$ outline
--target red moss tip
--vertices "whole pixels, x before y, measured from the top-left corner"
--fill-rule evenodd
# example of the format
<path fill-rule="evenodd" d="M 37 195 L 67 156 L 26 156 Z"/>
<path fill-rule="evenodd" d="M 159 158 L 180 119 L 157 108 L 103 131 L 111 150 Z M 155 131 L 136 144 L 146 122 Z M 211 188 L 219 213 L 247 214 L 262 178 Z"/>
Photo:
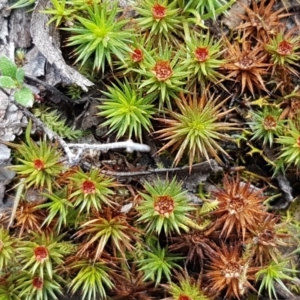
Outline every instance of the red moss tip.
<path fill-rule="evenodd" d="M 285 40 L 284 40 L 279 43 L 277 51 L 279 55 L 286 56 L 292 54 L 293 50 L 293 44 L 288 42 Z"/>
<path fill-rule="evenodd" d="M 153 70 L 155 74 L 155 75 L 159 81 L 164 81 L 168 79 L 172 76 L 172 69 L 169 62 L 167 61 L 159 61 L 161 62 L 157 62 L 154 67 Z"/>
<path fill-rule="evenodd" d="M 89 180 L 85 180 L 82 185 L 82 190 L 84 194 L 94 194 L 96 189 L 94 182 L 93 182 Z"/>
<path fill-rule="evenodd" d="M 166 15 L 167 8 L 157 3 L 152 7 L 152 14 L 154 18 L 154 19 L 158 20 L 163 19 Z"/>
<path fill-rule="evenodd" d="M 272 116 L 269 115 L 264 118 L 263 125 L 265 130 L 275 130 L 276 128 L 277 123 L 275 118 Z"/>
<path fill-rule="evenodd" d="M 191 298 L 189 296 L 185 295 L 181 295 L 183 294 L 179 295 L 178 300 L 191 300 Z"/>
<path fill-rule="evenodd" d="M 209 52 L 207 47 L 197 47 L 197 49 L 195 51 L 195 55 L 196 59 L 200 62 L 203 62 L 207 60 L 208 58 L 208 56 Z"/>
<path fill-rule="evenodd" d="M 138 49 L 135 49 L 131 55 L 133 61 L 136 62 L 141 62 L 143 59 L 143 54 L 142 50 L 141 50 L 137 48 Z"/>
<path fill-rule="evenodd" d="M 37 170 L 41 170 L 45 169 L 45 165 L 43 161 L 40 159 L 36 159 L 32 162 L 34 163 L 34 168 Z"/>
<path fill-rule="evenodd" d="M 39 246 L 34 249 L 34 253 L 36 261 L 42 262 L 46 260 L 48 257 L 48 249 L 44 246 Z"/>
<path fill-rule="evenodd" d="M 32 281 L 32 285 L 37 289 L 42 289 L 43 287 L 44 282 L 43 281 L 40 277 L 34 277 Z"/>
<path fill-rule="evenodd" d="M 168 216 L 173 212 L 175 207 L 173 198 L 172 197 L 167 195 L 167 196 L 158 196 L 154 203 L 154 210 L 159 213 L 159 214 L 167 217 Z"/>

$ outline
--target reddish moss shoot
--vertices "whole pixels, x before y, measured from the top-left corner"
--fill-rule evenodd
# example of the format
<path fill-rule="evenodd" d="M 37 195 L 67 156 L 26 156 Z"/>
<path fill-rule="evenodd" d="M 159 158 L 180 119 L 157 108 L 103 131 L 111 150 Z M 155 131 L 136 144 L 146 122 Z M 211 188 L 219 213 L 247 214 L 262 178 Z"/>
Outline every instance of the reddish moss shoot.
<path fill-rule="evenodd" d="M 152 14 L 154 19 L 158 20 L 163 19 L 166 15 L 167 8 L 157 3 L 152 7 Z"/>
<path fill-rule="evenodd" d="M 138 49 L 135 49 L 131 55 L 132 60 L 135 62 L 141 62 L 143 59 L 143 52 L 141 50 L 137 48 Z"/>
<path fill-rule="evenodd" d="M 32 286 L 33 284 L 34 288 L 38 289 L 42 289 L 43 287 L 44 282 L 43 281 L 40 277 L 34 277 L 32 281 Z"/>
<path fill-rule="evenodd" d="M 167 61 L 159 61 L 161 62 L 157 62 L 154 67 L 153 70 L 157 79 L 160 81 L 165 81 L 171 77 L 172 75 L 172 69 L 169 62 Z"/>
<path fill-rule="evenodd" d="M 277 51 L 278 53 L 279 54 L 283 56 L 291 55 L 293 51 L 293 44 L 288 42 L 285 40 L 284 40 L 279 43 Z"/>
<path fill-rule="evenodd" d="M 276 128 L 277 123 L 275 118 L 272 116 L 269 115 L 264 118 L 263 125 L 265 130 L 275 130 Z"/>
<path fill-rule="evenodd" d="M 203 62 L 206 61 L 209 57 L 208 53 L 209 55 L 208 48 L 206 47 L 197 47 L 197 49 L 195 51 L 195 55 L 196 59 L 200 62 Z"/>
<path fill-rule="evenodd" d="M 173 198 L 172 197 L 167 195 L 168 196 L 161 196 L 156 199 L 154 203 L 154 210 L 159 213 L 159 214 L 164 216 L 167 217 L 173 212 L 175 207 Z"/>
<path fill-rule="evenodd" d="M 84 194 L 94 194 L 96 189 L 94 182 L 93 182 L 89 180 L 85 180 L 82 185 L 82 190 Z"/>
<path fill-rule="evenodd" d="M 178 300 L 191 300 L 191 298 L 189 296 L 185 295 L 179 295 Z"/>
<path fill-rule="evenodd" d="M 34 253 L 36 261 L 38 261 L 42 263 L 43 262 L 48 258 L 48 249 L 44 246 L 39 246 L 34 249 Z"/>
<path fill-rule="evenodd" d="M 40 159 L 35 159 L 33 163 L 34 163 L 34 168 L 37 170 L 41 170 L 45 169 L 45 165 L 43 161 Z"/>

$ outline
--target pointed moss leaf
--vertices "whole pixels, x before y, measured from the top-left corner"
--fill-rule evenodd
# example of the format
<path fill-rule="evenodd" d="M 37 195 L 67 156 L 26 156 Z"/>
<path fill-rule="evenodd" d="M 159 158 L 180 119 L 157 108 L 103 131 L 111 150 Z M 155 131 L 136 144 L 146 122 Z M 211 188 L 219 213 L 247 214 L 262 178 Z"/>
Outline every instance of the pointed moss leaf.
<path fill-rule="evenodd" d="M 5 56 L 1 56 L 0 59 L 0 71 L 3 76 L 7 76 L 12 78 L 13 79 L 17 78 L 16 77 L 17 66 L 7 57 Z"/>
<path fill-rule="evenodd" d="M 22 105 L 26 107 L 32 107 L 33 103 L 34 103 L 34 99 L 33 94 L 29 88 L 23 87 L 14 94 L 14 97 L 17 102 Z"/>
<path fill-rule="evenodd" d="M 18 1 L 8 8 L 9 9 L 11 10 L 14 9 L 25 7 L 29 6 L 35 2 L 35 0 L 20 0 Z"/>
<path fill-rule="evenodd" d="M 16 88 L 16 86 L 15 81 L 11 78 L 7 76 L 0 76 L 0 87 L 5 88 Z"/>
<path fill-rule="evenodd" d="M 18 68 L 16 72 L 16 78 L 17 82 L 21 85 L 22 84 L 24 80 L 25 72 L 23 69 Z"/>

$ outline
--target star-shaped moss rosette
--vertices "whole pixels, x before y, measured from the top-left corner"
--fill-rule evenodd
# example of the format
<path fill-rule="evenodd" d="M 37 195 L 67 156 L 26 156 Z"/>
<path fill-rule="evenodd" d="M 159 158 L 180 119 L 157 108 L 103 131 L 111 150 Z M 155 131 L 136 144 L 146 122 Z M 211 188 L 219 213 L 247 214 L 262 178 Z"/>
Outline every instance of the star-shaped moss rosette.
<path fill-rule="evenodd" d="M 63 295 L 63 288 L 66 283 L 60 275 L 54 274 L 53 278 L 49 278 L 49 276 L 44 276 L 43 278 L 37 275 L 32 276 L 30 272 L 22 271 L 16 276 L 16 286 L 15 288 L 18 292 L 18 296 L 21 297 L 15 299 L 37 300 L 57 300 L 59 295 Z M 16 298 L 7 298 L 10 299 L 14 299 Z"/>
<path fill-rule="evenodd" d="M 22 240 L 19 244 L 17 257 L 22 266 L 22 270 L 28 271 L 32 276 L 39 276 L 42 280 L 46 276 L 51 279 L 52 279 L 55 273 L 54 269 L 60 266 L 64 263 L 64 256 L 70 254 L 65 251 L 65 247 L 61 247 L 61 242 L 62 236 L 56 236 L 53 234 L 47 234 L 43 233 L 41 234 L 31 233 L 32 240 Z"/>
<path fill-rule="evenodd" d="M 229 113 L 233 109 L 222 111 L 221 108 L 227 99 L 221 101 L 213 96 L 207 96 L 204 92 L 200 99 L 192 95 L 185 97 L 181 94 L 181 100 L 176 99 L 176 101 L 179 111 L 167 111 L 171 119 L 161 118 L 156 119 L 166 126 L 164 128 L 155 132 L 158 138 L 167 143 L 158 151 L 161 152 L 171 148 L 171 153 L 176 152 L 174 161 L 174 165 L 178 165 L 185 153 L 188 155 L 189 165 L 191 171 L 192 165 L 196 160 L 198 162 L 204 159 L 208 160 L 212 157 L 221 162 L 217 152 L 222 153 L 228 157 L 229 156 L 220 144 L 220 141 L 230 141 L 231 137 L 223 132 L 228 131 L 237 130 L 236 123 L 220 122 L 219 120 Z"/>
<path fill-rule="evenodd" d="M 177 41 L 178 37 L 173 35 L 183 31 L 183 21 L 177 1 L 161 0 L 146 0 L 138 3 L 141 4 L 135 8 L 139 16 L 136 20 L 139 27 L 140 32 L 144 33 L 149 31 L 148 41 L 153 41 L 156 45 L 163 44 L 165 42 L 177 44 L 180 43 Z"/>
<path fill-rule="evenodd" d="M 203 292 L 198 281 L 191 277 L 190 277 L 186 271 L 184 275 L 180 274 L 177 278 L 180 279 L 178 283 L 171 282 L 168 287 L 168 291 L 171 295 L 173 300 L 210 300 Z"/>
<path fill-rule="evenodd" d="M 188 69 L 190 72 L 191 77 L 188 83 L 189 90 L 192 90 L 195 85 L 200 84 L 205 91 L 208 82 L 216 83 L 220 81 L 220 79 L 225 77 L 220 71 L 220 67 L 225 64 L 225 60 L 221 58 L 222 52 L 221 40 L 217 42 L 207 33 L 196 38 L 196 35 L 191 35 L 190 40 L 186 40 L 187 52 L 187 59 L 183 63 L 188 66 Z"/>
<path fill-rule="evenodd" d="M 278 158 L 280 162 L 281 162 L 287 167 L 292 165 L 298 168 L 300 167 L 300 132 L 298 128 L 295 123 L 291 120 L 289 120 L 288 123 L 288 129 L 285 133 L 285 134 L 276 139 L 276 142 L 281 146 L 279 158 Z"/>
<path fill-rule="evenodd" d="M 29 201 L 23 200 L 18 203 L 18 208 L 15 215 L 14 226 L 14 230 L 18 233 L 18 237 L 22 237 L 24 233 L 25 234 L 32 232 L 30 231 L 38 232 L 42 232 L 42 224 L 48 214 L 45 211 L 38 208 L 38 204 L 42 203 L 44 201 Z"/>
<path fill-rule="evenodd" d="M 151 120 L 156 111 L 152 103 L 156 94 L 152 93 L 145 95 L 141 89 L 137 89 L 134 84 L 125 79 L 124 83 L 117 81 L 118 85 L 114 84 L 112 86 L 108 86 L 108 92 L 102 92 L 107 98 L 103 100 L 101 104 L 97 107 L 100 111 L 98 115 L 106 118 L 106 121 L 99 125 L 102 127 L 109 126 L 108 135 L 112 132 L 117 132 L 117 139 L 126 135 L 130 140 L 133 136 L 141 141 L 142 141 L 142 131 L 149 132 L 152 128 Z"/>
<path fill-rule="evenodd" d="M 203 230 L 197 229 L 191 229 L 189 232 L 174 236 L 171 237 L 171 243 L 168 248 L 171 251 L 177 253 L 181 253 L 186 256 L 185 263 L 185 267 L 193 265 L 193 268 L 199 268 L 200 276 L 202 275 L 203 271 L 204 264 L 206 257 L 205 252 L 210 250 L 210 245 L 213 239 L 219 238 L 219 232 L 215 231 L 212 234 L 210 231 L 210 224 L 213 222 L 207 218 L 208 219 L 195 219 L 198 227 L 202 226 Z M 198 214 L 198 212 L 195 213 Z"/>
<path fill-rule="evenodd" d="M 159 110 L 162 111 L 165 103 L 169 109 L 172 109 L 172 100 L 178 98 L 181 91 L 185 91 L 183 87 L 186 83 L 189 73 L 187 70 L 188 65 L 180 63 L 182 59 L 180 50 L 175 55 L 171 48 L 160 48 L 157 55 L 149 55 L 149 53 L 145 53 L 145 68 L 136 68 L 131 70 L 138 73 L 142 76 L 141 83 L 138 88 L 142 89 L 149 94 L 155 92 L 159 98 Z"/>
<path fill-rule="evenodd" d="M 254 37 L 258 41 L 262 42 L 266 42 L 275 34 L 280 30 L 284 24 L 280 21 L 285 18 L 291 15 L 291 13 L 287 12 L 285 7 L 279 7 L 275 4 L 276 0 L 267 1 L 265 0 L 259 1 L 253 1 L 251 7 L 247 5 L 243 5 L 245 12 L 247 13 L 239 17 L 245 21 L 238 26 L 234 29 L 244 32 L 244 38 L 247 38 L 249 36 Z"/>
<path fill-rule="evenodd" d="M 292 259 L 291 257 L 287 257 L 289 258 L 282 259 L 278 262 L 272 261 L 266 266 L 259 270 L 255 275 L 257 281 L 260 281 L 260 284 L 258 292 L 260 294 L 264 289 L 268 293 L 269 299 L 278 299 L 278 289 L 276 285 L 279 285 L 284 292 L 293 297 L 293 294 L 287 285 L 287 281 L 290 284 L 295 283 L 298 287 L 299 279 L 296 275 L 299 271 L 289 267 Z"/>
<path fill-rule="evenodd" d="M 253 278 L 258 268 L 250 266 L 251 260 L 243 257 L 240 243 L 232 244 L 226 244 L 222 241 L 220 246 L 216 246 L 214 251 L 207 252 L 209 258 L 208 269 L 204 277 L 209 282 L 207 289 L 215 297 L 216 295 L 225 294 L 224 299 L 240 299 L 250 290 L 254 290 L 254 288 L 249 281 L 252 276 Z"/>
<path fill-rule="evenodd" d="M 143 34 L 137 34 L 132 36 L 132 38 L 131 51 L 127 51 L 125 54 L 124 58 L 124 62 L 116 61 L 113 63 L 119 68 L 117 69 L 122 71 L 116 75 L 118 78 L 120 73 L 120 77 L 123 77 L 125 73 L 126 74 L 132 71 L 132 69 L 136 68 L 143 69 L 145 68 L 145 56 L 153 56 L 157 49 L 153 48 L 153 43 L 151 43 L 147 42 L 147 36 Z"/>
<path fill-rule="evenodd" d="M 248 252 L 252 253 L 253 259 L 253 263 L 257 266 L 262 267 L 271 261 L 277 262 L 281 260 L 283 256 L 281 252 L 282 248 L 293 244 L 293 242 L 288 238 L 292 236 L 288 234 L 287 223 L 286 221 L 282 221 L 278 215 L 267 214 L 261 221 L 258 221 L 251 232 L 251 235 L 248 236 L 245 242 L 246 247 Z"/>
<path fill-rule="evenodd" d="M 64 0 L 51 0 L 52 7 L 49 7 L 44 10 L 40 11 L 41 13 L 53 15 L 47 24 L 49 24 L 53 22 L 55 22 L 55 26 L 58 27 L 62 22 L 66 22 L 67 21 L 71 22 L 73 21 L 73 17 L 76 12 L 76 8 L 75 10 L 73 5 L 69 5 L 68 1 Z"/>
<path fill-rule="evenodd" d="M 243 38 L 241 43 L 236 42 L 230 43 L 226 38 L 225 41 L 227 46 L 226 51 L 225 58 L 227 61 L 224 68 L 228 74 L 225 79 L 231 79 L 235 80 L 236 86 L 240 91 L 241 95 L 247 87 L 253 96 L 255 94 L 254 89 L 267 91 L 263 77 L 265 75 L 268 73 L 268 70 L 271 65 L 268 61 L 268 53 L 265 52 L 262 44 L 257 43 L 253 48 L 249 41 Z"/>
<path fill-rule="evenodd" d="M 187 214 L 194 209 L 187 199 L 186 192 L 182 190 L 181 184 L 176 181 L 176 177 L 171 180 L 172 181 L 157 179 L 151 183 L 146 182 L 144 186 L 147 193 L 140 193 L 143 199 L 136 208 L 140 215 L 138 222 L 139 223 L 145 224 L 145 231 L 149 233 L 155 232 L 159 235 L 163 229 L 166 235 L 175 230 L 179 234 L 181 229 L 187 232 L 189 229 L 188 224 L 191 224 L 190 219 Z"/>
<path fill-rule="evenodd" d="M 144 281 L 149 280 L 155 281 L 155 287 L 161 282 L 164 277 L 169 281 L 171 281 L 171 274 L 174 269 L 180 267 L 175 261 L 181 260 L 185 257 L 179 257 L 173 254 L 168 253 L 167 248 L 161 247 L 159 243 L 155 246 L 150 246 L 151 251 L 143 250 L 143 259 L 139 260 L 138 263 L 140 272 L 141 270 L 144 274 Z"/>
<path fill-rule="evenodd" d="M 31 121 L 27 127 L 26 134 L 26 141 L 19 145 L 11 144 L 10 145 L 16 148 L 18 154 L 17 159 L 20 164 L 10 166 L 9 168 L 17 172 L 18 175 L 23 178 L 27 188 L 32 187 L 41 189 L 41 190 L 46 188 L 50 193 L 52 190 L 54 184 L 55 186 L 55 179 L 64 169 L 64 168 L 61 162 L 62 153 L 59 151 L 55 145 L 51 145 L 51 143 L 45 139 L 40 141 L 39 144 L 35 143 L 30 137 L 31 127 Z"/>
<path fill-rule="evenodd" d="M 103 261 L 94 261 L 88 258 L 81 258 L 79 257 L 70 264 L 70 269 L 75 275 L 70 283 L 70 288 L 73 294 L 80 290 L 83 299 L 87 300 L 102 299 L 107 299 L 107 290 L 111 290 L 115 285 L 111 279 L 116 275 L 110 265 Z"/>
<path fill-rule="evenodd" d="M 263 141 L 263 145 L 268 145 L 271 147 L 273 144 L 275 136 L 276 138 L 283 134 L 284 128 L 286 121 L 280 119 L 281 113 L 282 115 L 282 110 L 274 107 L 275 108 L 268 107 L 264 107 L 264 109 L 260 111 L 252 111 L 251 113 L 252 121 L 248 123 L 253 133 L 252 139 L 257 139 Z"/>
<path fill-rule="evenodd" d="M 292 28 L 289 32 L 285 33 L 282 30 L 269 40 L 265 47 L 266 51 L 271 54 L 271 61 L 273 64 L 273 73 L 277 69 L 282 69 L 288 72 L 293 74 L 298 77 L 300 73 L 296 69 L 299 64 L 300 56 L 300 36 L 296 34 L 295 28 Z"/>
<path fill-rule="evenodd" d="M 81 228 L 75 235 L 81 242 L 78 248 L 77 254 L 84 256 L 84 254 L 92 250 L 90 249 L 95 249 L 95 255 L 94 259 L 95 261 L 99 260 L 106 246 L 109 246 L 110 251 L 117 257 L 121 256 L 125 261 L 129 253 L 134 257 L 136 249 L 133 245 L 134 242 L 140 242 L 139 234 L 143 233 L 133 226 L 130 225 L 130 218 L 128 218 L 126 214 L 120 213 L 117 209 L 115 210 L 107 207 L 99 212 L 93 212 L 93 214 L 88 221 L 81 223 Z"/>
<path fill-rule="evenodd" d="M 264 205 L 263 204 L 267 197 L 263 194 L 263 190 L 254 188 L 249 181 L 246 183 L 240 180 L 240 175 L 237 175 L 235 178 L 227 176 L 224 177 L 223 182 L 223 188 L 219 188 L 212 192 L 211 198 L 218 202 L 218 207 L 209 214 L 215 219 L 214 226 L 215 230 L 221 230 L 219 237 L 225 239 L 229 239 L 231 235 L 232 235 L 238 238 L 241 237 L 244 242 L 248 233 L 254 231 L 258 225 L 268 214 Z"/>
<path fill-rule="evenodd" d="M 124 29 L 124 26 L 128 23 L 128 19 L 118 19 L 118 13 L 120 12 L 117 1 L 112 1 L 112 2 L 105 0 L 104 2 L 96 4 L 95 2 L 93 6 L 86 6 L 87 17 L 84 17 L 77 15 L 75 25 L 69 28 L 63 28 L 63 30 L 68 31 L 71 35 L 67 40 L 67 46 L 75 46 L 75 49 L 72 54 L 76 59 L 75 63 L 80 61 L 82 66 L 91 56 L 94 58 L 94 63 L 93 68 L 97 70 L 101 69 L 103 74 L 104 73 L 106 61 L 112 69 L 113 65 L 113 56 L 117 57 L 120 61 L 123 61 L 125 51 L 131 51 L 130 45 L 132 33 L 128 28 Z"/>
<path fill-rule="evenodd" d="M 70 215 L 74 210 L 72 204 L 68 198 L 69 194 L 67 187 L 65 187 L 60 189 L 54 193 L 49 194 L 43 193 L 42 195 L 47 198 L 47 201 L 41 204 L 37 205 L 37 209 L 47 209 L 47 215 L 44 219 L 42 226 L 43 230 L 51 226 L 55 227 L 56 232 L 59 233 L 63 227 L 67 227 L 68 223 L 71 220 Z"/>
<path fill-rule="evenodd" d="M 85 211 L 89 213 L 92 209 L 101 210 L 103 204 L 111 206 L 111 196 L 115 193 L 111 188 L 117 184 L 113 182 L 113 179 L 107 177 L 100 173 L 99 169 L 92 169 L 86 173 L 83 170 L 79 169 L 75 174 L 70 177 L 70 183 L 72 187 L 72 192 L 70 196 L 71 201 L 74 205 L 75 208 L 79 208 L 79 212 Z"/>

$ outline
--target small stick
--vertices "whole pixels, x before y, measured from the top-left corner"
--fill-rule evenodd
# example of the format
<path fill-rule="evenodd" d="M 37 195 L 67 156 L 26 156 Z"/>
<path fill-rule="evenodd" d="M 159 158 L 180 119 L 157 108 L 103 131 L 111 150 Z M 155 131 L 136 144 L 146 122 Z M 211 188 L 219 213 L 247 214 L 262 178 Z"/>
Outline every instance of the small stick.
<path fill-rule="evenodd" d="M 10 219 L 8 225 L 8 229 L 11 226 L 15 217 L 17 209 L 19 203 L 25 187 L 25 178 L 21 178 L 19 183 L 17 185 L 17 189 L 11 214 Z"/>
<path fill-rule="evenodd" d="M 150 147 L 148 145 L 136 143 L 129 139 L 129 140 L 121 142 L 116 142 L 104 144 L 85 144 L 69 143 L 67 144 L 69 148 L 84 149 L 93 149 L 98 150 L 107 151 L 110 149 L 116 149 L 125 148 L 127 152 L 131 153 L 134 151 L 144 152 L 148 152 L 150 151 Z"/>
<path fill-rule="evenodd" d="M 125 148 L 127 152 L 131 153 L 134 151 L 145 152 L 149 152 L 150 148 L 148 145 L 136 143 L 131 140 L 129 140 L 122 142 L 116 142 L 105 144 L 86 144 L 66 143 L 63 138 L 62 138 L 56 133 L 49 129 L 40 119 L 35 116 L 26 108 L 17 103 L 11 99 L 11 100 L 27 117 L 32 119 L 36 124 L 37 126 L 41 127 L 50 140 L 54 139 L 57 140 L 60 145 L 64 150 L 68 158 L 70 165 L 76 165 L 79 163 L 83 150 L 90 149 L 95 149 L 100 150 L 107 151 L 111 149 L 116 149 Z M 73 150 L 77 150 L 76 154 L 69 149 L 74 148 Z"/>

